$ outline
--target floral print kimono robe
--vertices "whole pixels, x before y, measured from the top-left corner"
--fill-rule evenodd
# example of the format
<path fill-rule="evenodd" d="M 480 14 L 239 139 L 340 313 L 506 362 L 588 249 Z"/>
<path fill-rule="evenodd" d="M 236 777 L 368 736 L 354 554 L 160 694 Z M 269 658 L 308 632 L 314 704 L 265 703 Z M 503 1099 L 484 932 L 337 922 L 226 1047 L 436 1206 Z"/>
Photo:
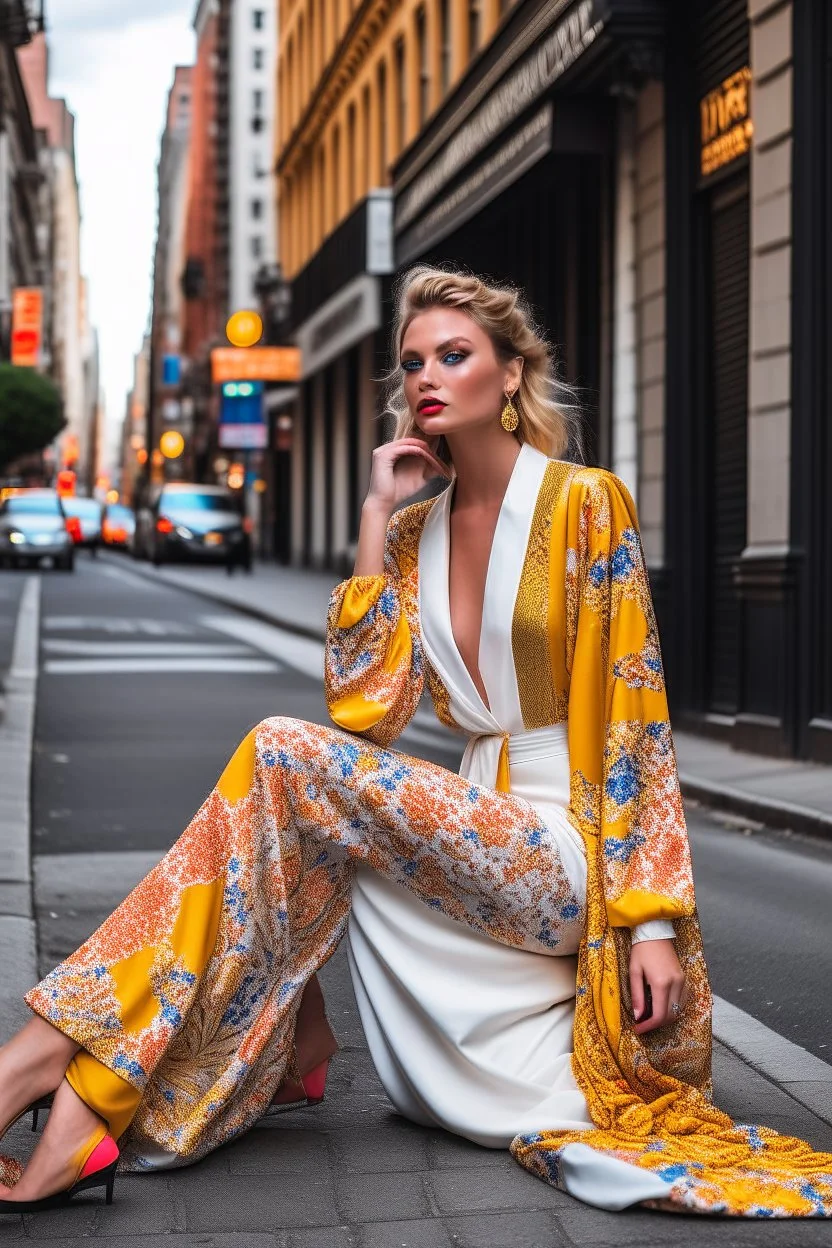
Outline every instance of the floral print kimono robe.
<path fill-rule="evenodd" d="M 474 703 L 448 653 L 447 577 L 442 570 L 420 586 L 420 562 L 443 551 L 440 518 L 451 495 L 405 507 L 390 520 L 383 576 L 350 578 L 335 589 L 330 606 L 325 681 L 331 716 L 343 731 L 279 717 L 264 721 L 244 740 L 187 831 L 90 940 L 27 995 L 28 1005 L 83 1046 L 66 1073 L 75 1090 L 108 1120 L 130 1169 L 186 1165 L 254 1125 L 285 1078 L 295 1076 L 293 1038 L 302 991 L 346 933 L 353 888 L 366 899 L 376 878 L 423 908 L 509 951 L 547 955 L 576 952 L 573 1075 L 585 1113 L 520 1132 L 510 1145 L 516 1160 L 545 1180 L 608 1209 L 637 1201 L 659 1207 L 748 1216 L 829 1216 L 832 1212 L 832 1157 L 765 1128 L 735 1125 L 709 1100 L 710 1004 L 655 624 L 632 499 L 614 475 L 553 460 L 523 446 L 500 515 L 489 567 L 480 659 L 491 708 Z M 671 921 L 688 988 L 678 1022 L 638 1038 L 632 1030 L 627 973 L 630 943 L 647 925 Z M 389 749 L 413 714 L 425 683 L 441 721 L 470 735 L 463 776 Z M 569 745 L 564 800 L 533 803 L 512 791 L 512 764 L 522 774 L 525 744 L 536 733 Z M 492 596 L 502 541 L 525 553 Z M 488 651 L 489 630 L 511 647 Z"/>

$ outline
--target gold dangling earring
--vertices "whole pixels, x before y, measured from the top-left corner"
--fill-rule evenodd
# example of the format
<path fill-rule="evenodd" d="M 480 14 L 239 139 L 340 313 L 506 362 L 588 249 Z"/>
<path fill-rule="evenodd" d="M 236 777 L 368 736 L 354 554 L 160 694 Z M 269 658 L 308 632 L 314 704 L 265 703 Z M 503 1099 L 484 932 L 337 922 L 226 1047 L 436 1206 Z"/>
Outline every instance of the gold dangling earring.
<path fill-rule="evenodd" d="M 517 409 L 513 402 L 513 396 L 506 393 L 506 402 L 501 415 L 501 423 L 503 427 L 507 432 L 512 433 L 517 430 L 519 422 L 519 417 Z"/>

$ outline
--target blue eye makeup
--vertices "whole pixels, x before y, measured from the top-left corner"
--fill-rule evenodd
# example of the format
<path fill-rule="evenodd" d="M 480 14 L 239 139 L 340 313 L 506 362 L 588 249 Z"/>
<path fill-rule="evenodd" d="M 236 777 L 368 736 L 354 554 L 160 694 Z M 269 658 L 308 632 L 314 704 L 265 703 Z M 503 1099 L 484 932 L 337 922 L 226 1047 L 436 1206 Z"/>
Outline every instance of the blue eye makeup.
<path fill-rule="evenodd" d="M 466 357 L 466 353 L 458 350 L 452 350 L 445 353 L 442 357 L 441 362 L 450 366 L 454 366 L 463 361 Z M 401 362 L 401 367 L 403 371 L 410 372 L 414 372 L 421 368 L 423 363 L 420 358 L 410 358 Z"/>

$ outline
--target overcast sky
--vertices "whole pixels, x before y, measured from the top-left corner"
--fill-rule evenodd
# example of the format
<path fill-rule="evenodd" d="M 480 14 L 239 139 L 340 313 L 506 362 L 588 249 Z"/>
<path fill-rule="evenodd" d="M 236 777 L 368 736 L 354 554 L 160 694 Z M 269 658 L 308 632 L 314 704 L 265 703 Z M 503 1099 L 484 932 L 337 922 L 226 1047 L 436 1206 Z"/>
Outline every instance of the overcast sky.
<path fill-rule="evenodd" d="M 77 157 L 82 209 L 82 267 L 91 284 L 91 317 L 100 334 L 102 375 L 110 427 L 120 426 L 131 381 L 133 355 L 139 348 L 148 321 L 156 207 L 156 165 L 167 97 L 175 63 L 193 63 L 194 38 L 191 23 L 197 0 L 45 0 L 51 58 L 50 93 L 65 97 L 76 118 Z"/>

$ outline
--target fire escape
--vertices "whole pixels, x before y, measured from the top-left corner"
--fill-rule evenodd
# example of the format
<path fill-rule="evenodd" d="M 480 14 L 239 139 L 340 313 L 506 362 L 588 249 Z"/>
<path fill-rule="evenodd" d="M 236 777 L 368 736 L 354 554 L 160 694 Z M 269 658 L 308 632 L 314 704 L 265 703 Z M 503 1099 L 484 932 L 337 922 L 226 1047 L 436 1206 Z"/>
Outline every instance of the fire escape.
<path fill-rule="evenodd" d="M 41 32 L 45 29 L 44 0 L 0 0 L 0 42 L 15 47 L 22 46 L 30 42 L 34 34 Z"/>

